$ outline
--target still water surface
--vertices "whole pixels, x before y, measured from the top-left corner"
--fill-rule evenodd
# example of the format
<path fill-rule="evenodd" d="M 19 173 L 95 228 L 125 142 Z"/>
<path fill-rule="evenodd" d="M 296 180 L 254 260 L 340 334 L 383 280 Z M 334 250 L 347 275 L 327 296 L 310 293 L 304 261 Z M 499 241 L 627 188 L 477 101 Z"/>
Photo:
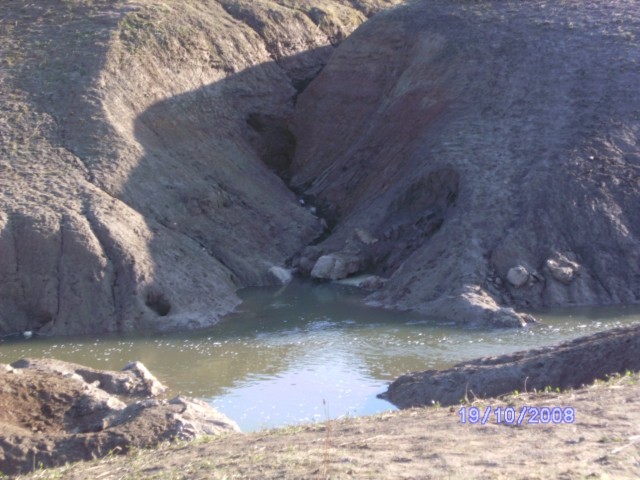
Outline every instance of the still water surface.
<path fill-rule="evenodd" d="M 359 303 L 362 294 L 348 287 L 294 283 L 284 289 L 256 288 L 241 291 L 244 301 L 239 311 L 217 326 L 208 330 L 184 333 L 66 338 L 38 338 L 0 343 L 0 363 L 10 363 L 22 357 L 49 357 L 104 369 L 121 369 L 129 360 L 140 360 L 162 381 L 171 388 L 171 394 L 183 394 L 201 398 L 237 422 L 243 431 L 351 415 L 365 415 L 395 408 L 391 404 L 376 398 L 394 378 L 409 371 L 445 368 L 458 362 L 480 356 L 501 354 L 554 343 L 610 328 L 640 322 L 640 307 L 586 308 L 536 313 L 546 324 L 524 329 L 476 329 L 458 327 L 414 314 L 400 314 L 366 307 Z"/>

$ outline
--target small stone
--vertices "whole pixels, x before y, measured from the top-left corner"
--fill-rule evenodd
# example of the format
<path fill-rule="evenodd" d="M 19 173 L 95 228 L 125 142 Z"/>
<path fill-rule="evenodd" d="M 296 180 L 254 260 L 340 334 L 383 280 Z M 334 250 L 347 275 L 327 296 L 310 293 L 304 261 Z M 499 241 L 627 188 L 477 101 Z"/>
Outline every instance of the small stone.
<path fill-rule="evenodd" d="M 311 272 L 311 275 L 313 278 L 324 279 L 330 278 L 332 272 L 334 268 L 336 260 L 333 255 L 322 255 L 316 262 Z"/>
<path fill-rule="evenodd" d="M 324 255 L 319 258 L 315 264 L 311 272 L 311 276 L 316 279 L 337 280 L 345 278 L 351 274 L 358 272 L 362 267 L 362 262 L 360 258 L 354 255 L 333 253 L 334 254 Z"/>
<path fill-rule="evenodd" d="M 140 361 L 133 361 L 135 362 L 130 362 L 123 368 L 123 372 L 132 372 L 139 382 L 136 382 L 134 393 L 141 394 L 147 396 L 156 396 L 165 392 L 169 388 L 162 384 Z"/>
<path fill-rule="evenodd" d="M 170 416 L 173 422 L 173 432 L 176 437 L 185 440 L 190 440 L 196 437 L 204 435 L 215 435 L 227 432 L 240 432 L 238 425 L 223 414 L 217 411 L 204 401 L 193 398 L 179 396 L 172 399 L 167 402 L 168 410 L 173 406 L 177 412 Z"/>
<path fill-rule="evenodd" d="M 545 261 L 545 269 L 550 273 L 553 278 L 559 282 L 567 285 L 572 282 L 579 267 L 577 263 L 571 260 L 565 255 L 558 253 Z"/>
<path fill-rule="evenodd" d="M 354 236 L 361 242 L 365 245 L 372 245 L 378 242 L 378 239 L 374 237 L 366 230 L 360 228 L 356 228 L 354 231 Z"/>
<path fill-rule="evenodd" d="M 530 280 L 530 275 L 527 269 L 524 266 L 520 265 L 510 269 L 507 274 L 507 279 L 512 286 L 519 288 L 526 284 Z"/>
<path fill-rule="evenodd" d="M 0 364 L 0 372 L 11 373 L 20 373 L 20 371 L 15 369 L 10 365 L 6 364 Z"/>
<path fill-rule="evenodd" d="M 381 289 L 384 285 L 387 280 L 380 277 L 372 275 L 365 279 L 362 283 L 362 288 L 366 290 L 376 290 Z"/>

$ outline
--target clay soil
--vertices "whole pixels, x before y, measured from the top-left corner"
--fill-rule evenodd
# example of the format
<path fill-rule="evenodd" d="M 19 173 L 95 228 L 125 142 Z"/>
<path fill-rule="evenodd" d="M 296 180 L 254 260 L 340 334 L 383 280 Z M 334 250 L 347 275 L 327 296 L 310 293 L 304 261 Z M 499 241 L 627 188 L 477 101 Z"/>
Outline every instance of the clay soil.
<path fill-rule="evenodd" d="M 65 414 L 74 398 L 82 394 L 81 388 L 73 388 L 69 383 L 52 376 L 35 373 L 29 377 L 29 381 L 25 382 L 21 375 L 3 375 L 0 386 L 2 390 L 0 396 L 0 422 L 2 426 L 4 435 L 9 434 L 8 429 L 15 429 L 16 434 L 31 432 L 45 432 L 52 434 L 61 431 L 65 422 Z"/>
<path fill-rule="evenodd" d="M 321 424 L 291 427 L 248 434 L 231 434 L 221 437 L 207 437 L 190 444 L 168 444 L 153 450 L 139 450 L 126 456 L 112 456 L 93 462 L 83 462 L 56 469 L 37 471 L 21 479 L 87 479 L 136 479 L 141 478 L 170 479 L 357 478 L 450 479 L 465 478 L 488 479 L 583 479 L 636 479 L 640 477 L 640 374 L 628 374 L 584 388 L 562 392 L 519 393 L 498 399 L 476 401 L 472 403 L 483 412 L 486 407 L 513 406 L 519 413 L 521 406 L 574 407 L 576 412 L 575 423 L 510 426 L 496 423 L 493 413 L 485 425 L 460 424 L 459 407 L 436 407 L 385 413 L 376 416 L 331 420 Z"/>

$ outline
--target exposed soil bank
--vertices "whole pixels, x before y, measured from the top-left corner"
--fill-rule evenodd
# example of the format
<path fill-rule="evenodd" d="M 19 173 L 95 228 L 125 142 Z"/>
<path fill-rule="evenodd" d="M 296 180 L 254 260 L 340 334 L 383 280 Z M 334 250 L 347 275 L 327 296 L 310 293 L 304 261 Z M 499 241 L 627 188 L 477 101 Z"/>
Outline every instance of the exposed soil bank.
<path fill-rule="evenodd" d="M 332 421 L 321 424 L 262 432 L 248 435 L 234 434 L 186 445 L 171 445 L 149 451 L 141 450 L 123 457 L 114 457 L 94 462 L 85 462 L 55 470 L 44 470 L 22 478 L 83 480 L 87 478 L 118 479 L 164 478 L 169 479 L 345 479 L 515 479 L 544 480 L 552 478 L 636 480 L 640 474 L 640 377 L 636 374 L 586 388 L 560 393 L 521 394 L 510 398 L 475 403 L 481 410 L 506 406 L 571 407 L 576 411 L 575 424 L 524 424 L 519 427 L 497 424 L 493 415 L 486 425 L 461 424 L 458 408 L 438 408 L 412 409 L 381 415 Z"/>
<path fill-rule="evenodd" d="M 133 448 L 151 447 L 165 440 L 180 439 L 188 440 L 203 435 L 212 435 L 239 430 L 236 424 L 202 401 L 180 397 L 168 401 L 151 398 L 167 389 L 151 375 L 142 364 L 137 362 L 127 366 L 123 372 L 100 371 L 65 362 L 46 359 L 22 359 L 9 366 L 0 364 L 0 472 L 7 474 L 25 473 L 32 470 L 61 465 L 70 462 L 101 457 L 111 452 L 124 453 Z M 142 397 L 142 400 L 132 401 L 132 397 Z M 129 399 L 128 406 L 123 400 Z"/>
<path fill-rule="evenodd" d="M 487 357 L 459 364 L 450 369 L 439 371 L 432 370 L 403 376 L 394 381 L 382 397 L 401 408 L 430 405 L 437 403 L 445 406 L 458 404 L 465 399 L 494 397 L 516 391 L 542 390 L 547 387 L 565 389 L 578 387 L 592 382 L 596 379 L 603 379 L 606 375 L 640 370 L 640 325 L 615 329 L 580 338 L 560 345 L 494 357 Z"/>

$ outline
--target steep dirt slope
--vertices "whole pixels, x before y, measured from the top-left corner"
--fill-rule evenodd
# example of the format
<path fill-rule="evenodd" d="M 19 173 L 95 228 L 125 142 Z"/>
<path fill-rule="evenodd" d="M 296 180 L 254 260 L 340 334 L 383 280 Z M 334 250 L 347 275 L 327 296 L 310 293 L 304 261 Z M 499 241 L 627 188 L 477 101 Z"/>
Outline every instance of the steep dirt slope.
<path fill-rule="evenodd" d="M 394 1 L 217 1 L 209 0 L 173 1 L 78 0 L 28 2 L 20 0 L 0 3 L 0 334 L 31 330 L 59 333 L 207 326 L 237 305 L 236 288 L 275 282 L 268 272 L 322 232 L 320 220 L 303 208 L 275 172 L 287 167 L 295 141 L 286 126 L 297 94 L 321 68 L 336 44 L 368 16 Z"/>
<path fill-rule="evenodd" d="M 278 282 L 269 269 L 289 262 L 310 273 L 324 254 L 315 276 L 334 278 L 365 271 L 391 279 L 368 301 L 389 307 L 415 309 L 457 322 L 520 325 L 532 319 L 512 308 L 639 301 L 640 289 L 638 222 L 639 110 L 635 100 L 639 77 L 638 8 L 634 2 L 492 2 L 420 1 L 380 14 L 340 45 L 327 68 L 322 69 L 337 45 L 371 14 L 400 1 L 211 0 L 185 1 L 3 1 L 0 8 L 0 332 L 38 331 L 59 333 L 208 326 L 237 305 L 236 288 Z M 323 222 L 300 204 L 281 178 L 318 205 L 331 230 L 323 234 Z"/>
<path fill-rule="evenodd" d="M 337 254 L 343 272 L 371 272 L 390 278 L 383 289 L 369 297 L 370 303 L 398 308 L 411 308 L 461 323 L 521 324 L 531 319 L 511 308 L 587 304 L 631 303 L 640 301 L 640 146 L 640 96 L 640 5 L 634 1 L 492 1 L 474 2 L 449 0 L 411 3 L 376 16 L 342 44 L 324 70 L 298 99 L 294 132 L 298 141 L 292 169 L 292 183 L 320 203 L 335 227 L 328 239 L 304 251 L 297 262 L 308 271 L 321 255 Z"/>

